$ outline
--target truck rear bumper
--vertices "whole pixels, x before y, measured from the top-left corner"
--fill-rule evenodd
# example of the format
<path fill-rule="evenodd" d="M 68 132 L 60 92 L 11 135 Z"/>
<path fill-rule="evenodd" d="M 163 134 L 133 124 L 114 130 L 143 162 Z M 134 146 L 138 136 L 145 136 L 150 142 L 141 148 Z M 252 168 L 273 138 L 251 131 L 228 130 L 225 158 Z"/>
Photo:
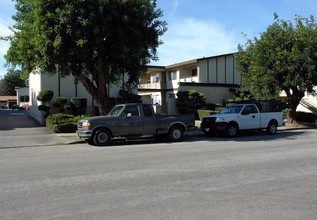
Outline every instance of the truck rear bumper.
<path fill-rule="evenodd" d="M 92 136 L 92 131 L 90 130 L 77 130 L 76 133 L 79 138 L 84 139 L 90 139 Z"/>

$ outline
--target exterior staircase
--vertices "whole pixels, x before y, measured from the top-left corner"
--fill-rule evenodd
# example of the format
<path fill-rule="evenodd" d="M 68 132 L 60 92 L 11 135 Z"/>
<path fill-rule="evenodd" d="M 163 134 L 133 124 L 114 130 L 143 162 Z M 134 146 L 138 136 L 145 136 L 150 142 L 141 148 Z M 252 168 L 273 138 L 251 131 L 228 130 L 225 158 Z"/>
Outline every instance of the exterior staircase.
<path fill-rule="evenodd" d="M 300 103 L 303 106 L 309 110 L 314 114 L 317 115 L 317 96 L 315 95 L 308 95 L 304 97 L 303 97 Z"/>

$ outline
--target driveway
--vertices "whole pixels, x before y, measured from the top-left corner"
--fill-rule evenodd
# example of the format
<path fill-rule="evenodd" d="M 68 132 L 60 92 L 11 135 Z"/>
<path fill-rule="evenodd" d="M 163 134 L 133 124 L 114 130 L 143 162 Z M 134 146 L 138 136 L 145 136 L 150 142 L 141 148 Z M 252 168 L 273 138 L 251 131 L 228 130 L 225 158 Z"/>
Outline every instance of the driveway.
<path fill-rule="evenodd" d="M 64 144 L 68 144 L 69 140 L 58 136 L 52 132 L 47 128 L 41 125 L 29 116 L 29 111 L 11 110 L 0 110 L 0 148 L 15 147 L 38 146 L 49 145 Z"/>

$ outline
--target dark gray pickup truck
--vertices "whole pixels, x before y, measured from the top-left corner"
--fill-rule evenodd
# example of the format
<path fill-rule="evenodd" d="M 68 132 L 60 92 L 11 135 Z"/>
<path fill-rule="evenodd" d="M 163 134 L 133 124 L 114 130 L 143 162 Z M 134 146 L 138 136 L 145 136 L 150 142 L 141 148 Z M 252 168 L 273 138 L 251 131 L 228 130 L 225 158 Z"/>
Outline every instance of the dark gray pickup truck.
<path fill-rule="evenodd" d="M 99 116 L 87 118 L 79 121 L 77 127 L 77 134 L 80 139 L 85 139 L 88 143 L 98 145 L 108 145 L 113 137 L 137 137 L 151 135 L 158 137 L 168 137 L 172 141 L 182 141 L 185 130 L 191 130 L 195 128 L 195 120 L 194 115 L 178 115 L 172 116 L 156 115 L 151 104 L 121 104 L 114 107 L 107 116 Z"/>

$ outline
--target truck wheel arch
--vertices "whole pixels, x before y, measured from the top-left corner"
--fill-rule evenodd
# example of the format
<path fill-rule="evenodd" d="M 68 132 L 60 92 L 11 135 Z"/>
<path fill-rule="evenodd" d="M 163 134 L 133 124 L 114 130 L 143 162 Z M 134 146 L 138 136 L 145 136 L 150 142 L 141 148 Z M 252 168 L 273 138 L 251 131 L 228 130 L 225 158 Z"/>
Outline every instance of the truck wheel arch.
<path fill-rule="evenodd" d="M 268 124 L 267 128 L 266 129 L 267 134 L 273 135 L 277 133 L 277 129 L 278 123 L 275 119 L 272 119 Z"/>
<path fill-rule="evenodd" d="M 171 141 L 182 141 L 183 139 L 184 134 L 185 130 L 185 126 L 181 123 L 175 123 L 171 125 L 168 130 L 168 135 Z"/>
<path fill-rule="evenodd" d="M 229 122 L 225 130 L 225 132 L 228 137 L 234 137 L 238 134 L 239 130 L 239 126 L 237 122 L 233 121 L 232 121 L 230 122 Z"/>
<path fill-rule="evenodd" d="M 103 146 L 108 145 L 110 141 L 113 136 L 113 135 L 110 129 L 105 127 L 99 127 L 95 129 L 94 130 L 92 136 L 92 141 L 95 145 L 99 146 Z M 98 137 L 100 134 L 108 138 L 101 140 L 104 138 Z"/>

